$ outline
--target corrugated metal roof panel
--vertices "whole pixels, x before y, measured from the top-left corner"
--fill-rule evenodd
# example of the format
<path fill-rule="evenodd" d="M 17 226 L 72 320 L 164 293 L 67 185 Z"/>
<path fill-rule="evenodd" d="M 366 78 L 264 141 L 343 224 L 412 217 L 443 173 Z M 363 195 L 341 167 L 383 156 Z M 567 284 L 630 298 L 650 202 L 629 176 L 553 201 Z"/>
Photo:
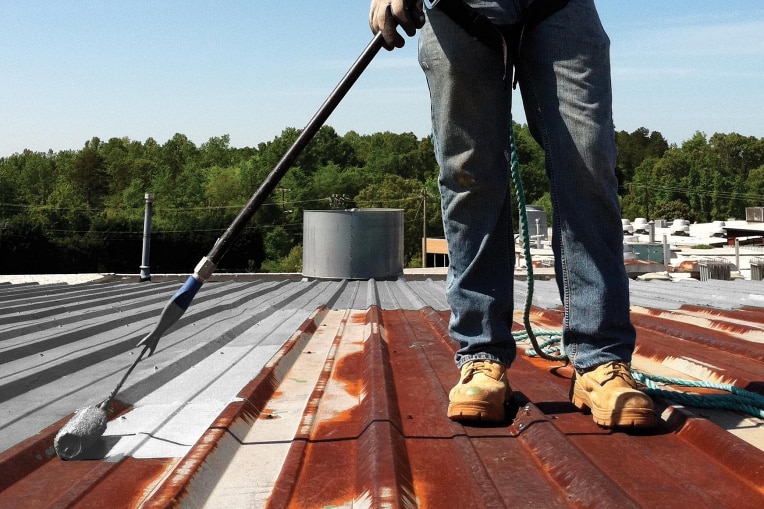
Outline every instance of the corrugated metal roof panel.
<path fill-rule="evenodd" d="M 658 431 L 627 433 L 601 429 L 568 402 L 569 368 L 521 355 L 508 373 L 515 393 L 507 421 L 500 426 L 463 426 L 445 417 L 448 393 L 458 376 L 453 364 L 454 343 L 447 336 L 448 309 L 442 280 L 350 281 L 255 280 L 206 283 L 182 320 L 162 339 L 155 355 L 139 364 L 118 397 L 123 405 L 87 461 L 60 462 L 52 450 L 52 437 L 76 408 L 96 403 L 112 389 L 136 353 L 135 345 L 151 326 L 178 283 L 88 283 L 80 285 L 0 286 L 0 465 L 0 507 L 122 507 L 672 507 L 690 504 L 699 507 L 764 507 L 764 421 L 738 412 L 684 408 L 656 398 L 663 419 Z M 760 281 L 654 282 L 632 282 L 632 316 L 639 335 L 635 368 L 662 375 L 725 382 L 764 394 L 764 309 L 758 304 Z M 552 281 L 535 281 L 532 323 L 547 329 L 560 328 L 559 294 Z M 526 283 L 517 282 L 516 299 L 521 310 Z"/>

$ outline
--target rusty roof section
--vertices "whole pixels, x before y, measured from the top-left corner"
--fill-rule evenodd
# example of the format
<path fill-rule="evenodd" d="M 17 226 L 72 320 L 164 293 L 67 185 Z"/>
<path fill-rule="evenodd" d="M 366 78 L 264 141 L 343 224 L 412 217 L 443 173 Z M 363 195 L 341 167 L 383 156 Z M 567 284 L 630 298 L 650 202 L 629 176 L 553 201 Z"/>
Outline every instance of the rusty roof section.
<path fill-rule="evenodd" d="M 445 418 L 448 392 L 459 376 L 453 364 L 454 343 L 447 335 L 448 310 L 442 280 L 352 281 L 267 280 L 258 278 L 205 284 L 184 318 L 163 338 L 155 355 L 142 361 L 123 389 L 105 435 L 84 460 L 64 462 L 54 456 L 52 438 L 74 409 L 96 403 L 112 389 L 136 352 L 135 346 L 179 283 L 90 282 L 77 285 L 1 285 L 0 290 L 0 507 L 9 507 L 631 507 L 764 507 L 764 420 L 738 412 L 685 407 L 657 397 L 661 426 L 651 432 L 615 432 L 600 428 L 568 402 L 570 368 L 520 354 L 508 374 L 515 393 L 506 423 L 492 426 L 464 426 Z M 632 318 L 639 335 L 634 367 L 661 376 L 723 382 L 764 395 L 764 308 L 760 281 L 638 282 L 632 284 Z M 557 330 L 562 318 L 556 287 L 552 281 L 535 281 L 533 327 Z M 517 282 L 517 308 L 521 310 L 526 288 Z"/>

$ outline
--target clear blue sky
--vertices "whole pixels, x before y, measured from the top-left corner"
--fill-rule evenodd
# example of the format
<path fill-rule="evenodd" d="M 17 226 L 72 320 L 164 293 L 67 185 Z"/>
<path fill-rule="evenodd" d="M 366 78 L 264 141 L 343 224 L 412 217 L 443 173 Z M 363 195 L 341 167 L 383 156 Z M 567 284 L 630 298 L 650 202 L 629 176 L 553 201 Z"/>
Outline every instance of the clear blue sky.
<path fill-rule="evenodd" d="M 286 127 L 303 127 L 371 38 L 367 23 L 367 0 L 324 0 L 289 2 L 283 0 L 213 1 L 150 1 L 0 0 L 0 157 L 30 149 L 36 151 L 79 149 L 90 138 L 128 137 L 142 142 L 151 137 L 161 144 L 180 131 L 199 146 L 213 136 L 230 135 L 232 147 L 253 146 L 272 139 Z M 671 143 L 680 144 L 699 130 L 709 135 L 725 131 L 764 138 L 764 3 L 760 0 L 715 1 L 705 0 L 600 0 L 597 4 L 612 41 L 615 124 L 617 129 L 630 131 L 642 127 L 661 132 Z M 341 135 L 350 130 L 365 134 L 381 131 L 412 132 L 421 137 L 430 133 L 427 87 L 416 60 L 416 39 L 409 39 L 405 48 L 390 53 L 382 51 L 328 121 Z"/>

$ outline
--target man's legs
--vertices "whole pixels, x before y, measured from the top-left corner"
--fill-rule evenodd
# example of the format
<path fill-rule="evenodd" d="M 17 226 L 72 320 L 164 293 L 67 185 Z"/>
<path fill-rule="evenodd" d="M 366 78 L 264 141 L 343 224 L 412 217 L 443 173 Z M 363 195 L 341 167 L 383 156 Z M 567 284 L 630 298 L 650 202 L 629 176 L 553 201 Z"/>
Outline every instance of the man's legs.
<path fill-rule="evenodd" d="M 567 7 L 548 18 L 524 37 L 518 61 L 522 94 L 530 129 L 545 150 L 553 207 L 553 247 L 556 258 L 556 276 L 564 306 L 563 339 L 566 352 L 581 379 L 575 382 L 574 404 L 592 408 L 596 421 L 607 426 L 652 424 L 654 414 L 648 397 L 637 391 L 628 371 L 635 342 L 635 332 L 629 316 L 629 284 L 623 261 L 623 239 L 615 173 L 616 151 L 613 126 L 609 55 L 609 40 L 601 25 L 592 0 L 571 0 Z M 617 393 L 591 398 L 590 393 L 613 379 L 619 388 Z M 597 383 L 585 384 L 590 377 L 597 377 Z M 606 365 L 611 367 L 590 371 Z"/>
<path fill-rule="evenodd" d="M 504 69 L 501 57 L 468 35 L 439 9 L 428 11 L 429 21 L 420 33 L 420 59 L 430 88 L 435 152 L 441 170 L 439 179 L 445 233 L 448 241 L 450 262 L 447 287 L 447 293 L 452 312 L 450 327 L 451 335 L 461 345 L 455 359 L 459 368 L 468 360 L 489 359 L 509 365 L 515 358 L 515 347 L 511 333 L 513 297 L 514 238 L 510 216 L 509 171 L 510 87 L 503 82 Z"/>
<path fill-rule="evenodd" d="M 435 154 L 441 169 L 439 180 L 444 228 L 448 244 L 450 261 L 447 285 L 447 296 L 451 307 L 450 334 L 460 345 L 455 360 L 461 372 L 460 382 L 450 393 L 449 417 L 459 420 L 504 420 L 504 400 L 511 396 L 505 372 L 515 357 L 515 344 L 511 333 L 513 304 L 514 240 L 510 215 L 509 176 L 508 172 L 511 87 L 504 81 L 504 65 L 500 56 L 468 35 L 440 10 L 427 11 L 429 20 L 420 34 L 420 60 L 430 87 Z"/>
<path fill-rule="evenodd" d="M 623 239 L 615 173 L 616 151 L 612 116 L 608 37 L 602 28 L 591 0 L 572 0 L 568 6 L 543 22 L 524 38 L 519 59 L 520 84 L 529 125 L 534 135 L 544 148 L 554 210 L 553 227 L 553 244 L 558 262 L 557 279 L 565 309 L 564 336 L 566 351 L 576 369 L 584 370 L 611 360 L 630 361 L 636 337 L 629 316 L 629 288 L 623 260 Z"/>

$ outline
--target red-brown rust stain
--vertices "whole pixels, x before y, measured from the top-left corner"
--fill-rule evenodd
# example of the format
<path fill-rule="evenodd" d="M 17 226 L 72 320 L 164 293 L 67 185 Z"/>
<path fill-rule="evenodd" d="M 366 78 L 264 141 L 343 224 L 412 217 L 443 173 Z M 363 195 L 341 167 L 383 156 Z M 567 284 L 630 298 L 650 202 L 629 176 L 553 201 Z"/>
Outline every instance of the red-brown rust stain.
<path fill-rule="evenodd" d="M 322 507 L 349 507 L 345 503 L 354 499 L 358 495 L 355 490 L 356 467 L 358 460 L 357 444 L 355 440 L 315 442 L 307 443 L 301 459 L 301 467 L 294 483 L 293 490 L 287 500 L 285 505 L 276 504 L 281 507 L 310 509 Z"/>
<path fill-rule="evenodd" d="M 550 310 L 536 307 L 532 307 L 529 317 L 533 327 L 536 327 L 551 330 L 561 330 L 563 317 L 563 312 L 560 310 Z M 513 317 L 515 324 L 512 330 L 524 330 L 523 319 L 523 310 L 516 310 Z"/>
<path fill-rule="evenodd" d="M 237 401 L 228 404 L 215 419 L 210 426 L 210 428 L 228 428 L 237 419 L 242 418 L 249 422 L 254 421 L 259 413 L 259 410 L 255 409 L 247 400 L 243 401 Z"/>
<path fill-rule="evenodd" d="M 362 402 L 328 422 L 319 423 L 310 440 L 297 440 L 293 445 L 268 507 L 322 507 L 375 499 L 369 489 L 367 467 L 358 468 L 365 461 L 380 461 L 379 472 L 419 507 L 508 507 L 530 505 L 560 507 L 582 504 L 626 506 L 651 505 L 657 490 L 671 505 L 690 500 L 695 506 L 708 506 L 725 499 L 724 487 L 734 490 L 740 481 L 728 473 L 708 484 L 721 492 L 708 494 L 691 489 L 693 481 L 685 472 L 702 476 L 703 472 L 724 472 L 727 463 L 704 465 L 704 459 L 714 462 L 714 455 L 706 456 L 707 443 L 678 440 L 668 427 L 651 434 L 631 436 L 600 428 L 569 404 L 567 391 L 572 371 L 550 362 L 519 356 L 509 373 L 519 402 L 526 395 L 539 405 L 532 412 L 544 412 L 515 438 L 503 427 L 463 427 L 446 419 L 444 411 L 448 387 L 457 378 L 452 356 L 456 344 L 443 335 L 449 314 L 424 310 L 419 312 L 382 312 L 385 335 L 373 338 L 369 343 L 386 342 L 376 351 L 366 344 L 364 350 L 336 360 L 330 375 L 350 393 L 378 399 L 377 403 Z M 552 329 L 560 327 L 561 312 L 534 312 L 534 325 Z M 743 488 L 743 495 L 732 494 L 729 500 L 759 504 L 762 498 Z M 370 412 L 383 403 L 379 398 L 387 399 L 391 413 L 370 421 Z M 389 370 L 367 371 L 369 364 L 386 358 Z M 397 418 L 402 418 L 403 435 L 397 434 Z M 759 466 L 745 463 L 759 476 Z M 329 429 L 336 440 L 325 439 Z M 390 446 L 385 446 L 385 436 L 389 436 Z"/>
<path fill-rule="evenodd" d="M 360 351 L 343 356 L 336 360 L 332 377 L 335 381 L 341 383 L 345 391 L 354 398 L 359 398 L 363 392 L 364 382 L 361 371 L 363 361 L 364 353 Z"/>
<path fill-rule="evenodd" d="M 337 433 L 340 424 L 346 433 L 336 440 L 323 440 L 324 431 L 314 433 L 310 440 L 295 441 L 269 507 L 314 507 L 349 504 L 367 495 L 367 468 L 358 465 L 370 458 L 381 463 L 380 472 L 393 477 L 400 494 L 412 490 L 419 507 L 507 507 L 529 505 L 556 507 L 580 505 L 629 507 L 654 503 L 656 493 L 670 505 L 690 503 L 700 507 L 733 501 L 741 506 L 761 505 L 762 497 L 747 487 L 729 496 L 726 491 L 738 489 L 740 480 L 725 470 L 734 463 L 734 453 L 716 463 L 715 449 L 725 444 L 685 438 L 691 431 L 665 426 L 653 433 L 631 435 L 600 428 L 571 405 L 567 397 L 571 368 L 554 369 L 555 363 L 519 356 L 509 373 L 519 402 L 526 394 L 536 405 L 533 411 L 544 413 L 515 438 L 504 428 L 461 426 L 446 419 L 443 404 L 456 373 L 452 358 L 456 344 L 444 335 L 449 314 L 424 310 L 419 312 L 382 312 L 385 335 L 373 338 L 371 343 L 384 341 L 387 349 L 371 351 L 368 344 L 363 351 L 337 359 L 331 376 L 356 396 L 366 389 L 365 398 L 378 398 L 377 404 L 363 403 L 320 425 Z M 657 333 L 641 330 L 643 342 L 661 351 L 668 344 L 690 345 L 699 352 L 709 352 L 708 347 L 666 337 L 658 344 L 651 337 Z M 560 327 L 562 313 L 534 310 L 533 323 L 554 330 Z M 717 478 L 708 483 L 716 493 L 693 489 L 694 477 L 712 471 Z M 379 398 L 387 399 L 391 413 L 370 421 L 370 411 L 381 409 Z M 384 359 L 388 354 L 389 370 L 367 371 L 368 364 Z M 745 479 L 761 478 L 759 463 L 744 463 L 753 473 Z M 747 456 L 752 451 L 738 443 L 731 450 Z M 383 446 L 383 436 L 406 446 Z M 396 419 L 402 418 L 404 433 L 398 436 Z M 707 431 L 713 435 L 729 436 L 723 430 Z M 376 433 L 383 428 L 388 435 Z"/>
<path fill-rule="evenodd" d="M 676 474 L 682 472 L 684 463 L 690 462 L 698 466 L 700 472 L 709 472 L 720 467 L 704 463 L 703 443 L 694 444 L 690 449 L 684 448 L 669 436 L 662 433 L 631 437 L 597 427 L 588 415 L 583 415 L 570 404 L 566 396 L 572 370 L 569 366 L 560 368 L 560 363 L 553 363 L 537 358 L 527 358 L 521 354 L 508 374 L 519 398 L 524 390 L 532 395 L 532 399 L 540 403 L 553 419 L 549 421 L 579 444 L 592 462 L 607 467 L 600 473 L 606 484 L 613 482 L 627 491 L 614 497 L 640 501 L 638 505 L 653 503 L 653 490 L 646 490 L 645 486 L 653 486 L 662 493 L 676 492 L 677 479 Z M 694 500 L 700 507 L 725 500 L 724 487 L 734 486 L 740 481 L 728 475 L 722 481 L 711 483 L 723 491 L 719 498 L 702 493 L 696 493 L 691 490 L 679 490 L 674 501 L 680 504 L 682 500 Z M 573 474 L 551 469 L 548 475 L 558 476 L 557 483 L 563 485 Z M 559 326 L 558 313 L 540 312 L 546 323 Z M 733 494 L 731 499 L 750 505 L 752 500 L 755 505 L 761 502 L 760 497 L 748 498 Z M 666 474 L 654 464 L 657 458 L 663 458 L 664 463 L 670 463 L 669 469 L 671 475 Z M 586 496 L 586 490 L 573 489 L 571 501 L 577 496 Z M 511 480 L 495 483 L 503 489 L 513 485 Z M 715 436 L 730 437 L 724 430 L 716 430 Z M 761 452 L 748 446 L 742 446 L 758 456 Z M 557 454 L 564 454 L 564 447 L 555 447 Z M 545 432 L 540 440 L 548 442 L 549 438 Z M 527 434 L 520 433 L 519 438 L 527 441 Z M 417 460 L 417 454 L 411 454 L 413 463 Z M 573 473 L 579 462 L 573 462 Z M 417 482 L 418 470 L 413 468 Z M 749 469 L 757 473 L 758 466 Z M 720 471 L 724 472 L 727 467 L 726 463 Z M 643 472 L 656 472 L 649 476 Z M 534 326 L 538 326 L 538 321 L 534 320 Z M 692 483 L 689 475 L 686 480 Z M 524 366 L 533 366 L 530 370 Z M 391 329 L 389 336 L 394 336 Z M 522 458 L 522 452 L 517 457 Z"/>
<path fill-rule="evenodd" d="M 157 479 L 174 467 L 178 460 L 173 459 L 143 459 L 125 458 L 114 471 L 109 474 L 107 481 L 99 484 L 90 489 L 77 504 L 78 509 L 126 508 L 134 508 L 138 506 Z"/>
<path fill-rule="evenodd" d="M 98 460 L 88 461 L 64 461 L 57 459 L 52 460 L 25 478 L 15 483 L 0 494 L 0 507 L 17 508 L 61 507 L 96 508 L 135 508 L 150 485 L 168 469 L 172 467 L 174 460 L 166 459 L 138 460 L 128 458 L 118 463 L 110 463 Z"/>
<path fill-rule="evenodd" d="M 707 315 L 743 321 L 755 324 L 764 325 L 764 311 L 760 308 L 743 307 L 739 309 L 722 309 L 706 307 L 694 305 L 681 305 L 680 310 L 699 315 Z"/>
<path fill-rule="evenodd" d="M 461 432 L 461 427 L 447 419 L 443 419 L 448 403 L 447 393 L 458 379 L 458 373 L 453 360 L 452 340 L 442 338 L 438 331 L 442 325 L 440 316 L 429 312 L 407 311 L 384 311 L 383 317 L 386 328 L 386 335 L 390 368 L 391 391 L 394 395 L 401 427 L 405 436 L 426 436 L 434 438 L 449 438 Z"/>
<path fill-rule="evenodd" d="M 706 428 L 705 439 L 688 445 L 678 441 L 672 431 L 682 428 L 671 421 L 654 431 L 631 434 L 603 429 L 594 425 L 590 417 L 574 409 L 567 399 L 568 380 L 545 373 L 553 363 L 520 356 L 509 371 L 510 380 L 516 392 L 528 396 L 546 411 L 550 422 L 575 444 L 601 472 L 601 476 L 619 486 L 642 506 L 652 505 L 654 493 L 661 493 L 667 504 L 672 505 L 690 501 L 696 506 L 727 506 L 725 492 L 742 481 L 731 474 L 735 460 L 731 458 L 724 459 L 714 454 L 709 455 L 707 451 L 725 447 L 720 444 L 711 446 L 718 438 L 724 443 L 732 436 L 721 429 Z M 696 478 L 703 478 L 711 473 L 716 477 L 707 484 L 717 492 L 711 494 L 693 487 Z M 738 445 L 737 453 L 745 457 L 760 456 L 762 452 L 735 438 Z M 738 502 L 748 500 L 747 505 L 761 503 L 761 498 L 744 489 L 745 496 L 735 494 L 728 497 Z M 557 447 L 559 454 L 564 454 L 563 447 Z"/>
<path fill-rule="evenodd" d="M 309 440 L 300 440 L 292 448 L 277 482 L 270 502 L 272 507 L 327 507 L 354 502 L 375 507 L 389 502 L 391 507 L 408 506 L 414 491 L 406 455 L 405 441 L 400 433 L 399 417 L 390 403 L 390 383 L 389 360 L 385 357 L 386 345 L 381 333 L 380 313 L 372 310 L 366 314 L 365 323 L 372 325 L 371 335 L 364 343 L 363 351 L 355 352 L 333 360 L 331 373 L 333 389 L 346 391 L 358 400 L 363 390 L 365 397 L 359 403 L 331 418 L 316 423 Z M 333 396 L 329 391 L 325 393 L 317 387 L 314 397 L 329 398 Z M 355 338 L 336 338 L 351 341 Z"/>
<path fill-rule="evenodd" d="M 29 476 L 39 475 L 34 472 L 49 461 L 58 460 L 53 445 L 55 435 L 67 422 L 73 418 L 75 414 L 70 414 L 42 431 L 38 434 L 27 439 L 0 454 L 0 493 L 17 482 Z M 130 411 L 132 407 L 118 400 L 113 400 L 107 413 L 109 421 Z"/>
<path fill-rule="evenodd" d="M 728 332 L 742 336 L 753 333 L 762 333 L 762 327 L 758 324 L 750 324 L 740 323 L 741 318 L 735 318 L 733 313 L 707 308 L 697 308 L 693 309 L 683 306 L 682 312 L 661 310 L 651 310 L 647 316 L 658 317 L 667 320 L 682 323 L 693 317 L 697 317 L 708 322 L 711 329 Z M 708 327 L 702 326 L 703 329 L 708 330 Z M 694 326 L 701 327 L 699 324 Z"/>
<path fill-rule="evenodd" d="M 300 441 L 292 448 L 269 501 L 268 508 L 279 508 L 348 507 L 354 503 L 367 507 L 427 507 L 413 504 L 414 492 L 403 442 L 399 434 L 386 422 L 375 422 L 364 430 L 363 434 L 355 439 L 341 440 Z"/>
<path fill-rule="evenodd" d="M 723 331 L 703 327 L 674 320 L 632 313 L 631 318 L 635 327 L 647 330 L 698 345 L 705 347 L 708 351 L 717 350 L 731 353 L 759 361 L 764 361 L 764 344 L 756 343 L 733 337 Z M 688 344 L 682 344 L 682 348 L 689 348 Z"/>
<path fill-rule="evenodd" d="M 261 411 L 259 417 L 258 415 L 258 419 L 266 420 L 279 419 L 280 417 L 277 412 L 275 412 L 271 409 L 267 408 L 262 411 Z"/>
<path fill-rule="evenodd" d="M 177 463 L 168 477 L 151 495 L 142 506 L 146 508 L 155 508 L 176 507 L 186 494 L 193 479 L 201 469 L 207 459 L 217 448 L 220 441 L 226 434 L 226 429 L 208 429 L 186 455 Z"/>
<path fill-rule="evenodd" d="M 743 306 L 742 308 L 736 311 L 737 313 L 744 314 L 746 320 L 758 323 L 764 324 L 764 307 Z"/>
<path fill-rule="evenodd" d="M 364 413 L 360 407 L 360 400 L 365 389 L 363 373 L 364 350 L 339 356 L 339 342 L 357 338 L 346 338 L 340 333 L 334 340 L 331 350 L 316 387 L 311 397 L 306 413 L 317 416 L 320 399 L 326 396 L 326 392 L 329 382 L 335 382 L 329 387 L 344 391 L 349 397 L 359 402 L 348 409 L 341 411 L 328 420 L 314 421 L 314 427 L 309 431 L 311 439 L 349 437 L 359 436 L 358 422 Z M 359 317 L 365 321 L 365 314 L 358 313 L 351 316 L 351 321 Z"/>
<path fill-rule="evenodd" d="M 58 431 L 75 415 L 72 414 L 45 429 L 40 433 L 16 445 L 0 454 L 0 493 L 31 474 L 37 469 L 56 457 L 53 445 L 54 438 Z"/>
<path fill-rule="evenodd" d="M 361 432 L 362 423 L 367 420 L 366 411 L 360 400 L 362 393 L 366 393 L 366 381 L 363 375 L 364 352 L 355 352 L 335 360 L 335 364 L 331 376 L 333 381 L 337 383 L 349 396 L 357 400 L 357 404 L 336 414 L 329 420 L 317 421 L 310 435 L 311 440 L 357 438 Z M 332 395 L 321 395 L 327 397 Z"/>
<path fill-rule="evenodd" d="M 690 260 L 691 261 L 682 261 L 678 266 L 675 272 L 696 272 L 699 270 L 698 267 L 699 262 Z"/>
<path fill-rule="evenodd" d="M 664 362 L 668 359 L 687 359 L 693 364 L 703 366 L 712 374 L 710 380 L 719 382 L 730 383 L 742 388 L 755 389 L 757 381 L 761 382 L 761 374 L 764 370 L 764 364 L 760 361 L 732 352 L 710 348 L 702 344 L 679 340 L 671 336 L 637 328 L 637 340 L 635 354 L 659 362 Z"/>
<path fill-rule="evenodd" d="M 336 383 L 332 387 L 341 387 L 344 392 L 358 403 L 338 413 L 330 419 L 317 422 L 311 434 L 311 440 L 330 439 L 336 440 L 341 437 L 358 437 L 364 425 L 370 421 L 368 403 L 376 398 L 370 398 L 370 392 L 374 390 L 371 386 L 376 380 L 370 380 L 370 375 L 377 367 L 377 362 L 369 359 L 384 340 L 381 336 L 382 332 L 381 315 L 378 309 L 373 306 L 363 313 L 355 313 L 350 317 L 351 321 L 370 325 L 370 337 L 362 338 L 363 350 L 332 358 L 330 374 L 331 380 Z M 342 337 L 335 338 L 336 345 L 341 341 L 354 344 L 358 338 Z M 322 393 L 321 397 L 327 396 Z"/>
<path fill-rule="evenodd" d="M 698 417 L 681 408 L 670 407 L 667 422 L 670 427 L 677 430 L 677 436 L 706 454 L 711 456 L 751 487 L 762 495 L 760 503 L 764 500 L 764 451 L 757 448 L 720 428 L 712 422 Z"/>
<path fill-rule="evenodd" d="M 17 508 L 22 509 L 29 508 L 50 507 L 60 500 L 65 500 L 69 503 L 76 502 L 78 496 L 87 488 L 88 484 L 83 484 L 83 479 L 92 484 L 99 482 L 104 476 L 104 468 L 111 468 L 100 461 L 73 461 L 65 462 L 57 458 L 48 462 L 0 493 L 0 507 Z"/>

